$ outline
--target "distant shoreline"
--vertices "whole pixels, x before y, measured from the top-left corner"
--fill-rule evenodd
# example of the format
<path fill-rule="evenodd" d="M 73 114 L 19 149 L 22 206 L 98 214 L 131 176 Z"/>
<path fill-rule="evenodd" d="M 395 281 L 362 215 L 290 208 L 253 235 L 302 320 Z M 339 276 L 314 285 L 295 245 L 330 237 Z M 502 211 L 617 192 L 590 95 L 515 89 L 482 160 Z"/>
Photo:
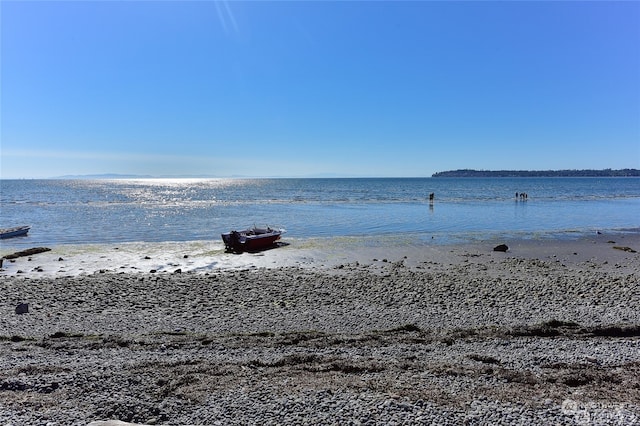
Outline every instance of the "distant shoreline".
<path fill-rule="evenodd" d="M 108 174 L 66 175 L 51 177 L 0 177 L 0 181 L 21 180 L 100 180 L 159 179 L 399 179 L 420 179 L 428 176 L 385 176 L 325 175 L 291 176 L 256 176 L 234 175 L 229 176 L 207 175 L 147 175 L 125 174 Z M 444 171 L 433 173 L 430 177 L 434 178 L 445 177 L 461 177 L 466 178 L 489 177 L 640 177 L 640 169 L 619 169 L 545 170 L 485 170 L 463 169 Z"/>
<path fill-rule="evenodd" d="M 615 170 L 611 169 L 596 170 L 592 169 L 574 170 L 546 170 L 542 171 L 530 170 L 500 170 L 496 171 L 465 169 L 446 171 L 435 173 L 431 176 L 435 178 L 440 177 L 640 177 L 640 169 L 619 169 Z"/>

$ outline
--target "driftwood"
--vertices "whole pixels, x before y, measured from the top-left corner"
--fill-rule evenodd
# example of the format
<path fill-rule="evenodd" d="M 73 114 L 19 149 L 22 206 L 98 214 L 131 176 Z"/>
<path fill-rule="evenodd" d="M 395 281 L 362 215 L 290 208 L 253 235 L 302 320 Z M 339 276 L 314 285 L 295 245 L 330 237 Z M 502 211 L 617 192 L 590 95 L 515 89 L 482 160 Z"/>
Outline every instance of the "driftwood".
<path fill-rule="evenodd" d="M 623 246 L 625 247 L 617 246 L 613 246 L 614 249 L 620 250 L 633 253 L 636 253 L 637 251 L 629 247 Z"/>
<path fill-rule="evenodd" d="M 7 259 L 15 259 L 20 257 L 29 256 L 31 255 L 49 251 L 51 250 L 50 248 L 40 247 L 35 247 L 37 248 L 33 248 L 22 251 L 7 255 L 2 258 Z"/>

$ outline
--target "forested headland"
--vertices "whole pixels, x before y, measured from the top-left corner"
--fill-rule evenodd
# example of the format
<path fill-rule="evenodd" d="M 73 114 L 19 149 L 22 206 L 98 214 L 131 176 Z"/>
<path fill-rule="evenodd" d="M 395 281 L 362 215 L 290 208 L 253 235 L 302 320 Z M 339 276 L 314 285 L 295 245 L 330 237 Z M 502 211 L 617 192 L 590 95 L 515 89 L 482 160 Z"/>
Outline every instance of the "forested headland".
<path fill-rule="evenodd" d="M 431 177 L 640 177 L 640 169 L 609 169 L 595 170 L 591 169 L 575 170 L 501 170 L 494 171 L 485 170 L 461 169 L 458 170 L 446 171 L 434 173 Z"/>

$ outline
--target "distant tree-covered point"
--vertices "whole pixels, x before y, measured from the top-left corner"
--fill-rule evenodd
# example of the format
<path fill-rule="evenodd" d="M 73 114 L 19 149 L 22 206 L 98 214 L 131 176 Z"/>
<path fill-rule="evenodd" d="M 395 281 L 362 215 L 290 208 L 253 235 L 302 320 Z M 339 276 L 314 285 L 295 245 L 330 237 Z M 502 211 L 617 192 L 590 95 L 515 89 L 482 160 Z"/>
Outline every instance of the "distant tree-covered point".
<path fill-rule="evenodd" d="M 524 170 L 504 170 L 494 171 L 466 169 L 461 169 L 457 170 L 433 173 L 432 177 L 640 177 L 640 169 L 621 169 L 615 170 L 611 169 L 595 170 L 590 169 L 580 170 L 548 170 L 544 171 Z"/>

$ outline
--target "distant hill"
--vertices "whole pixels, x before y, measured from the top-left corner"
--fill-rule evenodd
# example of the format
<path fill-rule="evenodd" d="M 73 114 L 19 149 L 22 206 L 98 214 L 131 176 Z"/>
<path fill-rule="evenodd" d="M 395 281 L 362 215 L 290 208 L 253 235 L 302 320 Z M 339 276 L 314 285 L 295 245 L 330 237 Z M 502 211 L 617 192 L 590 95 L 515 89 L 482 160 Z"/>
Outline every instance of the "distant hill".
<path fill-rule="evenodd" d="M 503 170 L 495 171 L 464 169 L 448 171 L 434 173 L 431 177 L 640 177 L 640 169 L 624 169 L 614 170 L 610 169 L 596 170 L 589 169 L 581 170 L 557 170 L 535 171 L 525 170 L 521 171 L 515 170 Z"/>
<path fill-rule="evenodd" d="M 149 175 L 143 175 L 121 174 L 89 174 L 87 175 L 70 175 L 58 176 L 51 179 L 86 179 L 90 180 L 101 179 L 128 179 L 149 178 L 153 177 Z"/>

